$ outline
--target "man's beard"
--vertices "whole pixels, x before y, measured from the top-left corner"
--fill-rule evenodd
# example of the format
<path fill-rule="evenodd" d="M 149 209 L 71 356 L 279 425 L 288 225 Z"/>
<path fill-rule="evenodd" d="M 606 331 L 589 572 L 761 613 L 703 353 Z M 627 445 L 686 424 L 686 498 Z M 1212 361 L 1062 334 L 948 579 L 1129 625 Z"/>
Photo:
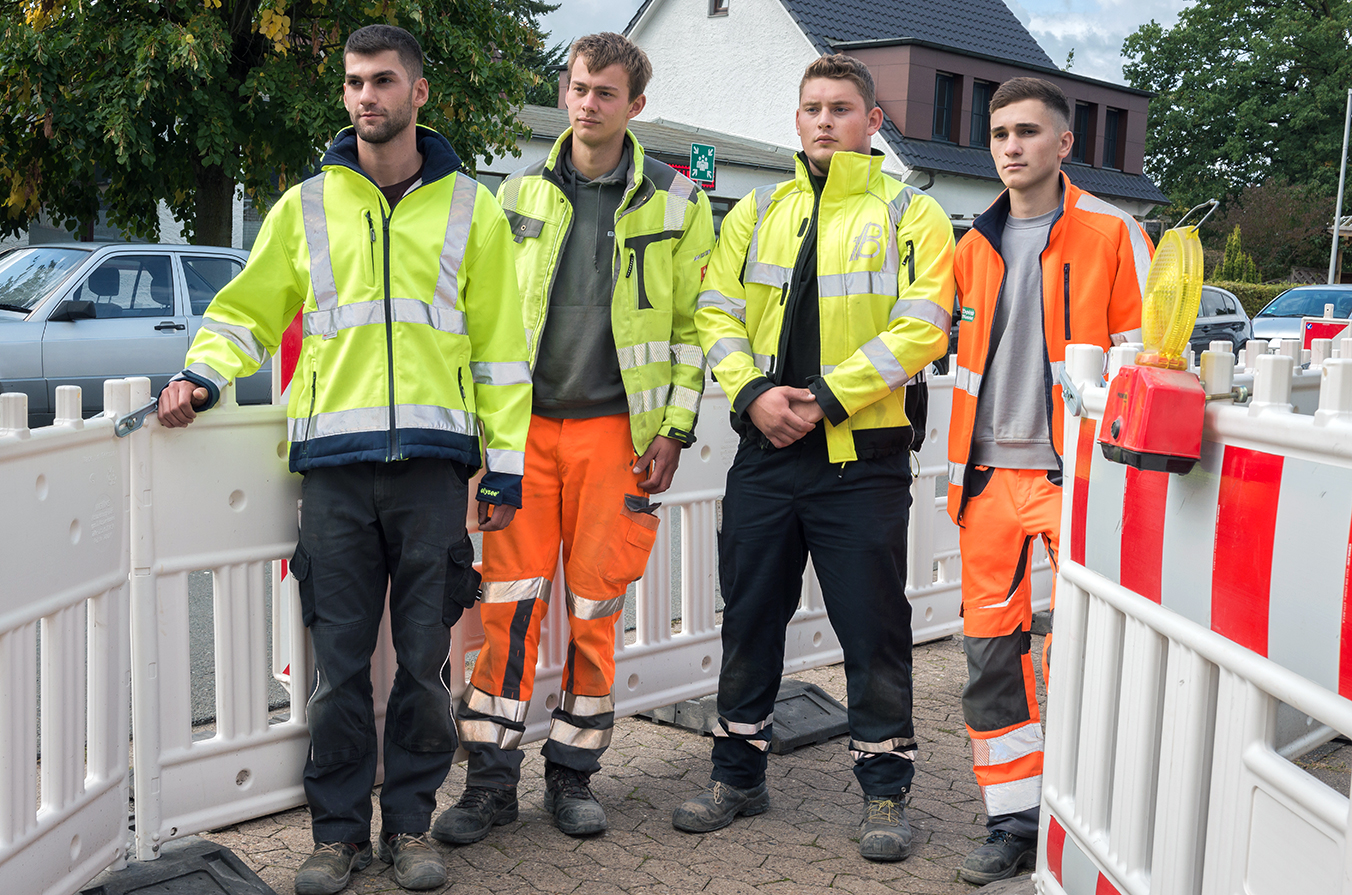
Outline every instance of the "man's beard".
<path fill-rule="evenodd" d="M 352 116 L 352 122 L 360 138 L 365 142 L 371 144 L 383 144 L 399 136 L 409 125 L 412 119 L 411 93 L 410 100 L 398 107 L 387 110 L 384 116 L 375 124 L 363 124 L 358 114 Z"/>

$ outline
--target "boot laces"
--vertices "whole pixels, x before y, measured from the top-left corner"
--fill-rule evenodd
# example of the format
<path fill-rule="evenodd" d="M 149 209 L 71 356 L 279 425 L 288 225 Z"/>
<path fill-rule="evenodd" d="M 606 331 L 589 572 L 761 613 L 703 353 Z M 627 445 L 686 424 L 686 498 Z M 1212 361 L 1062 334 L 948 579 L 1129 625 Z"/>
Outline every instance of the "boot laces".
<path fill-rule="evenodd" d="M 466 788 L 458 802 L 456 807 L 471 810 L 476 810 L 486 805 L 493 800 L 495 794 L 493 790 L 486 787 L 471 786 Z"/>
<path fill-rule="evenodd" d="M 552 782 L 558 798 L 567 799 L 596 800 L 589 787 L 589 776 L 570 768 L 559 768 L 552 773 Z"/>
<path fill-rule="evenodd" d="M 868 816 L 867 821 L 871 823 L 879 823 L 889 825 L 896 825 L 899 821 L 899 811 L 901 806 L 892 799 L 882 798 L 880 799 L 871 799 L 868 804 Z"/>

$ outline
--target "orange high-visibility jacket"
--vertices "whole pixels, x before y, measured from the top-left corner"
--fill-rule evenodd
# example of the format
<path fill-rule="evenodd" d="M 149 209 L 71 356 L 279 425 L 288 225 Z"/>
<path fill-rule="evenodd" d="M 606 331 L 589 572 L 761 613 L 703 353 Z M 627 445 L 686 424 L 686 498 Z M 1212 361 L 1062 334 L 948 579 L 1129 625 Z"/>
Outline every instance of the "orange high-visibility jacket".
<path fill-rule="evenodd" d="M 1138 223 L 1129 214 L 1074 186 L 1062 172 L 1063 202 L 1041 256 L 1043 280 L 1044 379 L 1051 442 L 1059 458 L 1062 454 L 1063 404 L 1059 382 L 1067 344 L 1096 344 L 1106 350 L 1116 343 L 1140 340 L 1141 302 L 1154 247 Z M 949 458 L 948 513 L 958 522 L 965 502 L 963 492 L 983 374 L 992 351 L 992 323 L 1005 275 L 1005 263 L 1000 251 L 1002 235 L 1011 208 L 1007 190 L 979 217 L 956 249 L 955 276 L 961 308 L 948 454 Z"/>

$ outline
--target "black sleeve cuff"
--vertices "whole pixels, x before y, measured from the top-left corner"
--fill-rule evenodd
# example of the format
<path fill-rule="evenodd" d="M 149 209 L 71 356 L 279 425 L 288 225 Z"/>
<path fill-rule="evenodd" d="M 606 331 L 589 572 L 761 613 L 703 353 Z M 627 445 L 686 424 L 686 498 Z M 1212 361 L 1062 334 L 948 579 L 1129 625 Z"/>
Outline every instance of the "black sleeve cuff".
<path fill-rule="evenodd" d="M 824 378 L 818 378 L 809 384 L 809 389 L 816 399 L 818 404 L 822 409 L 825 417 L 832 425 L 837 426 L 844 422 L 850 416 L 846 410 L 833 393 Z"/>
<path fill-rule="evenodd" d="M 477 494 L 477 501 L 497 505 L 510 505 L 520 509 L 522 505 L 522 476 L 508 473 L 488 471 L 481 480 Z"/>
<path fill-rule="evenodd" d="M 749 422 L 749 418 L 746 415 L 746 410 L 760 395 L 774 387 L 773 383 L 766 376 L 762 376 L 758 379 L 754 380 L 743 387 L 732 404 L 732 411 L 739 419 Z"/>
<path fill-rule="evenodd" d="M 169 380 L 174 381 L 185 380 L 208 390 L 208 397 L 206 403 L 199 407 L 193 409 L 197 412 L 203 412 L 211 409 L 220 401 L 220 391 L 214 383 L 207 379 L 189 371 L 185 370 Z"/>

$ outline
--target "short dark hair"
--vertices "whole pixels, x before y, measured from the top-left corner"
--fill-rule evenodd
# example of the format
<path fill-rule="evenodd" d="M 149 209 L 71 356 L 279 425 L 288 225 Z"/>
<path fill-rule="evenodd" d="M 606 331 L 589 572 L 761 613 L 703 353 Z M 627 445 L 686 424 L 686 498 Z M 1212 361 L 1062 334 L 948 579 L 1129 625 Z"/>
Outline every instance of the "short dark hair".
<path fill-rule="evenodd" d="M 423 77 L 423 54 L 418 41 L 409 31 L 398 27 L 382 24 L 373 24 L 361 28 L 351 33 L 345 44 L 344 55 L 372 56 L 391 50 L 396 52 L 411 81 L 415 82 Z"/>
<path fill-rule="evenodd" d="M 799 92 L 801 97 L 803 87 L 808 80 L 820 78 L 851 81 L 858 89 L 864 101 L 865 111 L 871 111 L 876 105 L 876 86 L 870 71 L 864 63 L 848 55 L 839 53 L 821 56 L 808 65 L 800 82 Z"/>
<path fill-rule="evenodd" d="M 643 50 L 620 34 L 612 32 L 602 32 L 578 38 L 571 46 L 567 62 L 570 77 L 574 63 L 578 57 L 583 58 L 588 70 L 594 73 L 616 64 L 621 65 L 629 79 L 629 101 L 643 94 L 652 75 L 651 63 Z"/>
<path fill-rule="evenodd" d="M 1071 121 L 1071 109 L 1069 101 L 1064 92 L 1056 84 L 1043 79 L 1031 77 L 1017 77 L 1004 82 L 995 91 L 990 101 L 989 110 L 992 114 L 999 109 L 1017 102 L 1032 99 L 1042 102 L 1046 108 L 1059 118 L 1063 130 L 1069 130 Z"/>

